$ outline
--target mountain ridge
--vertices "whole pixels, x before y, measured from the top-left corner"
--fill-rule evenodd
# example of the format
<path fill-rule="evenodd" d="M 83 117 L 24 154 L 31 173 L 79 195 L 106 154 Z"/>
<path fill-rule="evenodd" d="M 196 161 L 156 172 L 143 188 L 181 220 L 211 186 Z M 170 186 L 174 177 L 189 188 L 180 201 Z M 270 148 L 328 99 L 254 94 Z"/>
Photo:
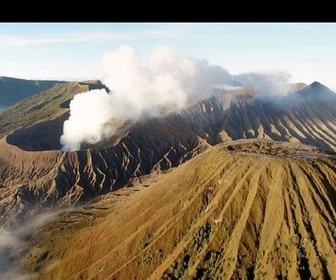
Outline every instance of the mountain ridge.
<path fill-rule="evenodd" d="M 66 97 L 58 101 L 56 118 L 51 118 L 49 113 L 47 120 L 18 130 L 1 140 L 0 165 L 0 174 L 4 174 L 0 180 L 2 197 L 0 204 L 7 214 L 12 216 L 13 221 L 27 210 L 27 216 L 31 211 L 61 204 L 68 205 L 82 203 L 102 194 L 122 188 L 135 178 L 157 172 L 168 170 L 177 166 L 214 145 L 225 142 L 253 138 L 289 142 L 298 142 L 315 146 L 330 152 L 336 151 L 336 94 L 334 99 L 314 102 L 310 99 L 301 98 L 297 106 L 287 102 L 270 103 L 270 101 L 249 96 L 237 96 L 230 94 L 218 94 L 180 111 L 164 117 L 152 118 L 126 125 L 122 130 L 122 134 L 113 140 L 107 140 L 103 143 L 89 146 L 80 151 L 67 152 L 60 150 L 59 138 L 62 132 L 62 125 L 68 113 L 68 109 L 59 107 Z M 80 91 L 85 89 L 75 83 L 70 85 Z M 22 188 L 22 182 L 29 186 Z M 34 179 L 39 174 L 39 180 Z M 45 165 L 49 161 L 52 165 Z"/>
<path fill-rule="evenodd" d="M 305 86 L 298 85 L 299 90 L 287 96 L 262 96 L 242 91 L 236 94 L 221 89 L 208 98 L 191 104 L 182 110 L 160 117 L 147 117 L 139 120 L 117 119 L 109 123 L 119 134 L 95 144 L 84 143 L 79 151 L 63 151 L 59 143 L 63 124 L 70 114 L 69 105 L 74 95 L 92 89 L 106 89 L 100 81 L 89 81 L 85 83 L 74 82 L 56 85 L 51 89 L 26 99 L 0 113 L 0 225 L 3 230 L 19 229 L 21 224 L 33 217 L 51 211 L 56 213 L 51 220 L 18 236 L 25 245 L 16 257 L 3 262 L 19 269 L 33 279 L 160 279 L 234 279 L 253 278 L 290 279 L 335 279 L 336 249 L 336 232 L 334 226 L 336 218 L 336 95 L 320 83 Z M 4 246 L 7 253 L 13 248 Z"/>
<path fill-rule="evenodd" d="M 35 94 L 37 94 L 49 89 L 58 83 L 66 83 L 66 81 L 50 80 L 33 80 L 16 78 L 12 77 L 0 76 L 0 105 L 6 107 L 11 106 L 18 102 Z"/>

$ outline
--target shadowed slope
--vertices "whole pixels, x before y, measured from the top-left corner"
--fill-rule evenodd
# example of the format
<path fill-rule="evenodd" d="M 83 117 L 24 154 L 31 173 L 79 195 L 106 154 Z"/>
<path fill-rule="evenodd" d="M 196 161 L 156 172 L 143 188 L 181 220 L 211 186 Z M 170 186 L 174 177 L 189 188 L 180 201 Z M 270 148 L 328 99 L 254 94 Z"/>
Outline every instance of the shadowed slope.
<path fill-rule="evenodd" d="M 38 80 L 29 80 L 0 76 L 0 105 L 8 107 L 18 102 L 35 94 L 37 94 L 52 88 L 55 84 L 66 83 L 65 81 Z"/>
<path fill-rule="evenodd" d="M 336 176 L 335 155 L 327 155 L 311 147 L 293 143 L 281 143 L 266 141 L 244 141 L 223 145 L 216 145 L 162 177 L 141 178 L 134 186 L 101 197 L 90 206 L 60 215 L 56 221 L 46 225 L 29 237 L 33 245 L 25 261 L 26 269 L 37 272 L 35 279 L 242 279 L 246 278 L 271 279 L 286 277 L 290 279 L 335 279 L 336 251 L 336 233 L 335 229 L 336 209 Z"/>

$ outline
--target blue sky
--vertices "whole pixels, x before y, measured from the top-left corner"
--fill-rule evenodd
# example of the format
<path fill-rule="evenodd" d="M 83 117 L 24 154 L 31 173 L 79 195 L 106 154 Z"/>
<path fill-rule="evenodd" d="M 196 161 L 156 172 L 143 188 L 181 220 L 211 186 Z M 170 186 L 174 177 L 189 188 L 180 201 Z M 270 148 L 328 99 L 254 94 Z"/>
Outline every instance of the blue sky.
<path fill-rule="evenodd" d="M 99 79 L 102 77 L 102 55 L 106 52 L 112 52 L 125 44 L 134 47 L 141 57 L 144 67 L 151 51 L 155 46 L 162 45 L 173 48 L 183 55 L 202 60 L 207 60 L 210 65 L 218 65 L 224 68 L 232 74 L 239 74 L 251 72 L 283 71 L 291 75 L 290 82 L 304 82 L 308 84 L 314 81 L 318 81 L 336 91 L 336 23 L 330 23 L 0 23 L 0 76 L 5 76 L 28 79 L 51 79 L 74 80 Z"/>

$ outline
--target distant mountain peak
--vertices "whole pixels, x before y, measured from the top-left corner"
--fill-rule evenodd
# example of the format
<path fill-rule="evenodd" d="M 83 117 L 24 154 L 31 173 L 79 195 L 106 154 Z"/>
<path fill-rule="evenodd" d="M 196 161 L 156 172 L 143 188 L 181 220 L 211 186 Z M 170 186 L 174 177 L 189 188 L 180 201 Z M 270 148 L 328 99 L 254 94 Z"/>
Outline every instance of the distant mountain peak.
<path fill-rule="evenodd" d="M 319 82 L 315 81 L 309 85 L 298 92 L 301 96 L 308 98 L 316 98 L 321 101 L 324 100 L 331 98 L 335 98 L 336 96 L 335 92 L 331 91 L 328 87 Z"/>
<path fill-rule="evenodd" d="M 310 87 L 317 88 L 321 87 L 322 88 L 328 89 L 326 86 L 317 81 L 313 81 L 315 82 L 311 83 Z"/>

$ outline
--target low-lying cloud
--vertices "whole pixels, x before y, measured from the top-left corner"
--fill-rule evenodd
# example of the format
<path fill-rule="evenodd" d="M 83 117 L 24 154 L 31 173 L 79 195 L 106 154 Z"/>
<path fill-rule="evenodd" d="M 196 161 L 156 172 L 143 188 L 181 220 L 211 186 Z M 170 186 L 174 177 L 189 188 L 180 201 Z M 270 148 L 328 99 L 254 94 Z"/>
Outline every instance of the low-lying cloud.
<path fill-rule="evenodd" d="M 32 275 L 31 273 L 20 271 L 20 266 L 23 259 L 30 245 L 26 240 L 25 242 L 25 236 L 44 224 L 49 220 L 53 218 L 62 212 L 66 211 L 70 211 L 73 209 L 69 207 L 69 209 L 46 211 L 28 219 L 24 223 L 20 223 L 16 228 L 8 229 L 0 228 L 0 280 L 26 280 L 31 279 Z"/>
<path fill-rule="evenodd" d="M 14 232 L 7 231 L 3 229 L 0 229 L 0 280 L 19 280 L 28 279 L 28 275 L 22 274 L 17 270 L 15 269 L 18 265 L 21 257 L 23 253 L 27 246 Z"/>
<path fill-rule="evenodd" d="M 59 140 L 64 150 L 79 150 L 83 143 L 93 144 L 112 136 L 114 130 L 109 125 L 110 120 L 121 118 L 136 120 L 144 116 L 161 116 L 182 109 L 191 101 L 207 98 L 214 93 L 213 87 L 216 85 L 225 84 L 233 86 L 254 87 L 259 92 L 271 92 L 276 95 L 283 94 L 289 77 L 284 73 L 259 74 L 253 73 L 232 76 L 226 69 L 219 66 L 209 65 L 207 61 L 195 59 L 181 54 L 169 47 L 161 46 L 154 48 L 150 55 L 146 66 L 141 66 L 141 58 L 134 48 L 130 46 L 122 46 L 118 49 L 104 54 L 102 59 L 103 77 L 102 82 L 112 91 L 98 90 L 77 94 L 70 103 L 70 118 L 64 122 L 63 134 Z"/>

